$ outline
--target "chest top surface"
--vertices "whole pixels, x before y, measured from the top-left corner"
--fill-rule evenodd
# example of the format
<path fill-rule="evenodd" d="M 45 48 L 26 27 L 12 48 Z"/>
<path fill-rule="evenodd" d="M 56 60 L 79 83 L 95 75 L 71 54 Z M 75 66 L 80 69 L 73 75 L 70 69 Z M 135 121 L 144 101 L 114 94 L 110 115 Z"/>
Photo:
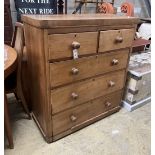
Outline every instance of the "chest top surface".
<path fill-rule="evenodd" d="M 136 17 L 131 17 L 114 15 L 106 14 L 108 15 L 98 14 L 71 14 L 69 15 L 24 15 L 22 16 L 22 20 L 23 22 L 36 27 L 43 28 L 50 28 L 72 26 L 70 27 L 81 26 L 88 26 L 86 25 L 93 26 L 99 26 L 118 25 L 134 25 L 138 23 L 139 19 Z"/>

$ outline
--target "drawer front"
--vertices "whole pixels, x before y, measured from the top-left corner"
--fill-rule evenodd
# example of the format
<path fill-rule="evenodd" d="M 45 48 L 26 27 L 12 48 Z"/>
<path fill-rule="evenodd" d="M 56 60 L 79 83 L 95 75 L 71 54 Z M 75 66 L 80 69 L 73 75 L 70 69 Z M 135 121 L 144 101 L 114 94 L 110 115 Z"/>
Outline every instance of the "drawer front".
<path fill-rule="evenodd" d="M 134 37 L 134 29 L 123 29 L 119 30 L 115 30 L 103 31 L 100 32 L 99 47 L 99 52 L 103 52 L 107 51 L 112 50 L 123 48 L 130 47 L 132 44 Z"/>
<path fill-rule="evenodd" d="M 88 32 L 84 33 L 78 33 L 60 34 L 53 34 L 48 36 L 48 40 L 49 54 L 49 59 L 56 59 L 69 57 L 73 57 L 73 49 L 77 48 L 79 56 L 80 55 L 84 55 L 94 53 L 96 53 L 97 49 L 97 39 L 98 33 L 96 32 Z M 78 43 L 78 47 L 77 44 L 74 43 Z"/>
<path fill-rule="evenodd" d="M 51 91 L 51 97 L 52 109 L 53 113 L 56 113 L 63 110 L 77 105 L 88 101 L 95 98 L 99 97 L 123 88 L 124 84 L 125 74 L 125 70 L 121 70 L 123 71 L 114 72 L 103 76 L 101 76 L 87 80 L 73 84 L 63 87 L 55 89 Z"/>
<path fill-rule="evenodd" d="M 72 60 L 64 61 L 53 63 L 50 64 L 50 79 L 51 87 L 55 87 L 61 85 L 73 82 L 79 80 L 91 77 L 97 75 L 112 71 L 120 69 L 126 68 L 128 59 L 129 50 L 127 49 L 123 50 L 122 50 L 100 55 L 87 57 L 88 58 L 81 58 L 76 60 Z"/>
<path fill-rule="evenodd" d="M 122 93 L 121 91 L 118 91 L 107 96 L 98 98 L 90 102 L 88 102 L 86 103 L 71 109 L 65 111 L 53 116 L 53 135 L 56 135 L 67 130 L 72 130 L 75 126 L 82 125 L 86 122 L 109 110 L 115 108 L 113 107 L 118 107 L 121 101 Z"/>

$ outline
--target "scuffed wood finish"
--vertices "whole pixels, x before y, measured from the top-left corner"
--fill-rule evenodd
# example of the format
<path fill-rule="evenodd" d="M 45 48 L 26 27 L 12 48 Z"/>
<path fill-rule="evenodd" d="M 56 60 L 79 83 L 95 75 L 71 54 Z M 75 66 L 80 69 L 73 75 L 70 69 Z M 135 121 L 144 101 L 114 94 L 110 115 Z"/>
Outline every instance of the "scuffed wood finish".
<path fill-rule="evenodd" d="M 51 100 L 53 109 L 53 113 L 56 113 L 62 110 L 73 107 L 73 106 L 86 102 L 90 100 L 107 94 L 118 90 L 123 88 L 124 82 L 125 71 L 124 70 L 122 71 L 115 72 L 94 78 L 84 81 L 59 88 L 51 91 Z M 111 84 L 112 82 L 112 86 Z"/>
<path fill-rule="evenodd" d="M 118 92 L 105 96 L 99 98 L 91 101 L 82 105 L 76 107 L 72 109 L 67 110 L 58 114 L 53 116 L 53 134 L 54 136 L 60 133 L 69 129 L 71 130 L 83 124 L 84 126 L 85 121 L 87 121 L 92 118 L 97 116 L 109 110 L 119 106 L 121 101 L 121 91 L 118 91 Z"/>
<path fill-rule="evenodd" d="M 135 28 L 135 25 L 116 25 L 100 26 L 95 26 L 91 25 L 93 26 L 88 25 L 82 26 L 82 30 L 80 25 L 75 25 L 77 26 L 68 27 L 64 27 L 64 29 L 61 28 L 63 27 L 59 27 L 47 29 L 49 35 L 52 34 L 60 34 L 69 33 L 73 33 L 88 32 L 89 29 L 89 32 L 102 31 L 113 30 L 128 29 Z"/>
<path fill-rule="evenodd" d="M 45 60 L 44 45 L 44 41 L 43 43 L 44 37 L 44 31 L 40 29 L 33 27 L 29 26 L 31 25 L 24 24 L 25 31 L 27 54 L 28 60 L 28 64 L 29 80 L 28 78 L 30 85 L 30 97 L 32 104 L 32 110 L 41 126 L 44 132 L 49 136 L 51 136 L 51 130 L 50 132 L 46 132 L 51 128 L 50 121 L 49 123 L 45 123 L 49 121 L 48 118 L 50 117 L 50 113 L 51 109 L 47 107 L 49 106 L 48 105 L 46 93 L 48 88 L 47 89 L 46 80 L 46 71 L 48 71 L 48 68 L 45 67 L 46 63 Z M 45 105 L 46 103 L 46 107 Z"/>
<path fill-rule="evenodd" d="M 114 113 L 118 112 L 121 108 L 122 107 L 118 106 L 105 112 L 100 114 L 101 115 L 96 115 L 98 116 L 91 118 L 93 119 L 88 119 L 88 120 L 80 124 L 75 126 L 70 129 L 63 132 L 57 135 L 53 136 L 53 139 L 51 140 L 55 141 L 74 132 L 79 130 L 80 129 L 81 129 L 91 124 L 104 118 Z"/>
<path fill-rule="evenodd" d="M 134 36 L 134 31 L 136 30 L 132 29 L 122 29 L 120 30 L 115 30 L 101 31 L 100 34 L 99 48 L 99 52 L 103 52 L 111 50 L 119 49 L 122 48 L 131 47 Z"/>
<path fill-rule="evenodd" d="M 49 59 L 56 59 L 68 57 L 73 57 L 73 52 L 72 43 L 76 41 L 77 42 L 81 45 L 80 46 L 78 50 L 78 54 L 80 55 L 84 55 L 94 53 L 96 53 L 97 49 L 97 39 L 98 33 L 96 32 L 86 32 L 84 33 L 77 33 L 61 34 L 57 34 L 49 35 L 48 39 L 49 49 Z"/>
<path fill-rule="evenodd" d="M 81 27 L 84 26 L 92 26 L 96 27 L 97 26 L 118 25 L 136 25 L 139 20 L 138 18 L 134 17 L 118 16 L 109 14 L 105 15 L 101 14 L 87 14 L 83 15 L 77 14 L 73 14 L 75 15 L 51 15 L 43 15 L 45 16 L 39 15 L 24 15 L 23 14 L 22 19 L 24 22 L 36 27 L 47 29 L 51 28 L 64 27 L 70 27 L 80 25 Z"/>
<path fill-rule="evenodd" d="M 92 76 L 99 75 L 104 73 L 121 69 L 126 68 L 127 64 L 127 60 L 129 52 L 129 49 L 124 49 L 126 50 L 120 50 L 105 54 L 98 55 L 87 57 L 82 58 L 75 60 L 62 61 L 60 62 L 50 63 L 50 80 L 51 86 L 52 88 L 61 85 L 66 84 L 77 81 L 83 79 L 88 78 Z M 77 72 L 74 71 L 77 70 Z M 117 61 L 116 63 L 114 62 Z M 62 77 L 63 74 L 63 79 Z"/>
<path fill-rule="evenodd" d="M 120 17 L 114 15 L 93 14 L 89 15 L 54 15 L 50 16 L 30 15 L 25 15 L 22 17 L 25 27 L 27 54 L 28 52 L 28 68 L 30 75 L 31 97 L 33 117 L 47 142 L 52 142 L 78 130 L 86 126 L 119 110 L 126 77 L 127 68 L 131 49 L 131 42 L 133 41 L 134 31 L 139 18 L 122 16 Z M 115 45 L 113 41 L 115 40 L 119 32 L 123 35 L 124 42 L 122 42 L 122 38 L 117 38 L 120 45 Z M 73 48 L 77 49 L 79 54 L 79 58 L 73 60 Z M 110 108 L 106 108 L 107 105 Z"/>

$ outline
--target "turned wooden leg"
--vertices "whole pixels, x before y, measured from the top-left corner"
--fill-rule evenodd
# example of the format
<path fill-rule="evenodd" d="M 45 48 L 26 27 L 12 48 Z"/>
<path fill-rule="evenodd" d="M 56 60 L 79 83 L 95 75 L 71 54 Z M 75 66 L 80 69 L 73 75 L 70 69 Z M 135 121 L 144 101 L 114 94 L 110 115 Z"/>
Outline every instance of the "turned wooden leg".
<path fill-rule="evenodd" d="M 6 94 L 4 94 L 4 122 L 6 133 L 8 140 L 9 144 L 9 148 L 12 149 L 14 148 L 13 139 L 11 128 L 9 114 L 8 106 Z"/>

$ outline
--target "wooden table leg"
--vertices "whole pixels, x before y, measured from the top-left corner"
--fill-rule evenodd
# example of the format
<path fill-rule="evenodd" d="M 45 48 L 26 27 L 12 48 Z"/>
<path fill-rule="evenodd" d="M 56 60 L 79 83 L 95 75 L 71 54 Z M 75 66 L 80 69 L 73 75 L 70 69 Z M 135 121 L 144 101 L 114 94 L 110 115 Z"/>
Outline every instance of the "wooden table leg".
<path fill-rule="evenodd" d="M 8 106 L 6 94 L 4 94 L 4 122 L 6 133 L 8 140 L 9 144 L 9 148 L 12 149 L 14 148 L 13 139 L 11 128 L 9 114 Z"/>

